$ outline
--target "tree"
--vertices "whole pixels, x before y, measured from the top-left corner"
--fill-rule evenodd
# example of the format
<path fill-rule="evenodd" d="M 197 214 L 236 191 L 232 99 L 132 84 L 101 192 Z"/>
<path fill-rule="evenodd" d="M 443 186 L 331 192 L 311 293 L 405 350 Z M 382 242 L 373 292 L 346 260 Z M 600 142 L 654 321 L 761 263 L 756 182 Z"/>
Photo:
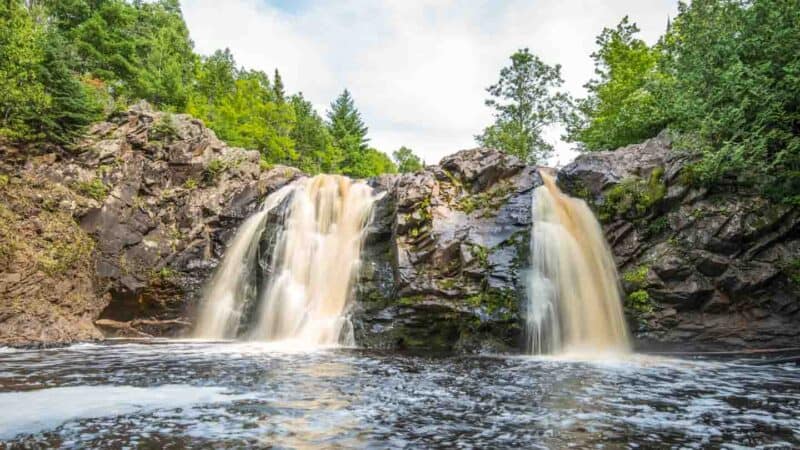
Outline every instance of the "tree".
<path fill-rule="evenodd" d="M 335 101 L 331 103 L 331 108 L 328 113 L 328 129 L 333 139 L 333 144 L 342 154 L 342 173 L 354 175 L 363 171 L 361 162 L 368 147 L 367 128 L 361 118 L 360 112 L 356 108 L 354 102 L 348 90 L 346 88 Z"/>
<path fill-rule="evenodd" d="M 141 68 L 132 84 L 133 95 L 137 98 L 143 98 L 156 105 L 164 108 L 182 111 L 186 108 L 199 59 L 193 50 L 193 44 L 176 0 L 162 0 L 154 3 L 143 3 L 137 6 L 137 21 L 133 31 L 136 42 L 137 60 L 141 63 Z"/>
<path fill-rule="evenodd" d="M 314 174 L 322 172 L 327 173 L 338 173 L 342 158 L 340 150 L 333 145 L 333 141 L 323 120 L 316 112 L 310 102 L 304 99 L 301 92 L 291 97 L 290 102 L 295 114 L 295 123 L 290 135 L 294 142 L 298 168 L 308 173 Z"/>
<path fill-rule="evenodd" d="M 543 161 L 552 153 L 553 147 L 543 139 L 542 134 L 545 128 L 562 120 L 569 105 L 569 98 L 565 93 L 554 91 L 563 84 L 560 73 L 560 65 L 548 66 L 526 48 L 518 51 L 511 56 L 511 65 L 502 69 L 498 82 L 487 89 L 492 98 L 485 101 L 486 105 L 494 109 L 495 123 L 486 128 L 476 139 L 481 145 L 497 148 L 507 153 L 515 155 L 528 162 L 533 163 Z"/>
<path fill-rule="evenodd" d="M 21 1 L 2 1 L 0 5 L 0 52 L 3 56 L 0 60 L 0 134 L 15 139 L 21 138 L 32 132 L 26 119 L 36 114 L 50 102 L 40 78 L 40 68 L 44 60 L 44 33 L 25 9 Z"/>
<path fill-rule="evenodd" d="M 664 40 L 664 65 L 675 80 L 670 106 L 672 118 L 671 127 L 682 135 L 676 146 L 699 152 L 703 157 L 695 171 L 704 182 L 713 183 L 725 178 L 762 187 L 766 193 L 785 202 L 800 205 L 800 19 L 800 4 L 792 1 L 772 0 L 735 1 L 731 0 L 695 0 L 691 4 L 679 3 L 679 12 Z"/>
<path fill-rule="evenodd" d="M 568 140 L 581 142 L 586 150 L 612 149 L 635 143 L 654 136 L 664 128 L 668 122 L 664 93 L 669 77 L 659 69 L 661 52 L 658 46 L 651 48 L 643 41 L 635 37 L 639 30 L 635 23 L 630 23 L 626 15 L 615 28 L 605 28 L 596 40 L 599 49 L 591 54 L 595 62 L 595 73 L 597 77 L 584 85 L 589 94 L 587 98 L 577 101 L 576 110 L 568 125 Z"/>
<path fill-rule="evenodd" d="M 424 166 L 424 162 L 418 156 L 414 154 L 412 150 L 404 146 L 392 153 L 397 166 L 397 170 L 402 173 L 420 171 Z"/>
<path fill-rule="evenodd" d="M 0 134 L 17 141 L 33 141 L 45 139 L 62 144 L 70 144 L 81 135 L 85 126 L 98 118 L 100 110 L 97 100 L 89 89 L 70 71 L 67 59 L 68 55 L 62 38 L 53 30 L 47 30 L 41 17 L 45 12 L 35 4 L 27 9 L 21 0 L 13 0 L 0 3 L 0 52 L 3 56 L 0 60 Z"/>
<path fill-rule="evenodd" d="M 281 103 L 285 102 L 285 95 L 283 81 L 277 68 L 274 72 L 273 87 L 273 95 L 276 102 Z"/>
<path fill-rule="evenodd" d="M 376 176 L 385 173 L 397 173 L 397 168 L 389 156 L 382 152 L 373 148 L 368 148 L 362 152 L 361 156 L 358 160 L 354 161 L 352 165 L 346 168 L 345 174 L 357 178 L 366 178 Z"/>

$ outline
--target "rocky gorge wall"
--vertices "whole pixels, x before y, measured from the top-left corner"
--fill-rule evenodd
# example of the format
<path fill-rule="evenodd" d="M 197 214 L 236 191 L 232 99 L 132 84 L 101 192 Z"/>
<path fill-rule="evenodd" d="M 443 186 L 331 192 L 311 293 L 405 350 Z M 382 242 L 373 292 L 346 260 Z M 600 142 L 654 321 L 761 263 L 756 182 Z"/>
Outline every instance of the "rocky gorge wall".
<path fill-rule="evenodd" d="M 747 187 L 723 182 L 710 188 L 701 186 L 692 177 L 692 157 L 672 149 L 668 136 L 664 133 L 655 139 L 613 151 L 583 154 L 559 172 L 558 181 L 564 191 L 587 200 L 602 222 L 617 262 L 626 294 L 625 306 L 631 329 L 640 347 L 700 350 L 722 350 L 797 346 L 800 342 L 800 209 L 788 205 L 772 202 Z"/>
<path fill-rule="evenodd" d="M 189 325 L 200 289 L 219 261 L 227 241 L 242 220 L 256 209 L 264 196 L 300 175 L 297 169 L 282 166 L 266 167 L 260 163 L 259 152 L 229 147 L 194 118 L 154 111 L 144 102 L 91 127 L 86 139 L 70 152 L 55 148 L 20 149 L 3 145 L 1 162 L 0 213 L 6 218 L 0 228 L 0 344 L 56 343 L 101 338 L 105 335 L 138 337 L 179 334 Z"/>
<path fill-rule="evenodd" d="M 69 342 L 112 336 L 172 336 L 189 328 L 203 283 L 209 278 L 238 225 L 258 208 L 265 196 L 302 175 L 296 168 L 261 164 L 258 152 L 228 147 L 198 121 L 188 116 L 161 113 L 142 103 L 95 126 L 74 152 L 43 148 L 34 156 L 4 145 L 0 167 L 0 323 L 0 344 Z M 707 349 L 798 345 L 799 323 L 800 242 L 798 209 L 769 202 L 755 194 L 727 187 L 714 191 L 692 186 L 685 169 L 691 160 L 673 151 L 664 137 L 623 149 L 583 155 L 559 172 L 558 182 L 567 193 L 585 198 L 603 222 L 626 288 L 626 315 L 639 345 Z M 493 149 L 463 150 L 417 173 L 384 175 L 367 181 L 384 194 L 376 203 L 365 242 L 351 313 L 357 343 L 370 348 L 455 352 L 503 352 L 523 349 L 529 263 L 532 190 L 542 183 L 536 169 Z M 258 286 L 268 277 L 272 247 L 280 225 L 280 207 L 268 220 L 260 246 Z"/>

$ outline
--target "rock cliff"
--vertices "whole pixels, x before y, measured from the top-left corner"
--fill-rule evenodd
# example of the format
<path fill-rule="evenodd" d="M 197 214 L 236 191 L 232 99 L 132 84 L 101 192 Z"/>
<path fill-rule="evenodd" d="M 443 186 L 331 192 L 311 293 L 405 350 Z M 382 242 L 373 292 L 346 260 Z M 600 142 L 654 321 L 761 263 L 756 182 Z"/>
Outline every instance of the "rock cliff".
<path fill-rule="evenodd" d="M 38 342 L 49 343 L 100 338 L 103 334 L 131 336 L 174 335 L 187 326 L 201 287 L 220 258 L 226 242 L 243 218 L 252 213 L 265 195 L 300 175 L 297 169 L 282 166 L 266 167 L 260 163 L 258 152 L 228 147 L 200 122 L 188 116 L 156 112 L 143 103 L 90 128 L 88 137 L 69 153 L 59 149 L 25 149 L 40 156 L 24 158 L 18 148 L 3 146 L 0 214 L 4 216 L 0 239 L 0 343 L 20 344 Z"/>
<path fill-rule="evenodd" d="M 3 145 L 0 177 L 0 344 L 54 343 L 100 338 L 104 335 L 141 336 L 174 336 L 189 327 L 200 293 L 241 221 L 254 212 L 265 196 L 302 175 L 296 168 L 261 164 L 258 152 L 228 147 L 198 121 L 188 116 L 155 112 L 143 103 L 92 127 L 86 139 L 70 152 L 55 148 L 21 149 Z M 661 137 L 615 151 L 584 154 L 558 172 L 558 183 L 568 193 L 585 199 L 601 219 L 623 278 L 627 318 L 639 346 L 717 349 L 798 345 L 800 337 L 800 210 L 770 201 L 740 186 L 721 184 L 710 189 L 695 185 L 690 157 L 672 150 L 668 138 Z M 454 352 L 513 351 L 523 348 L 529 262 L 532 190 L 542 183 L 535 167 L 491 149 L 464 150 L 416 173 L 385 175 L 368 181 L 382 196 L 376 203 L 364 246 L 351 318 L 358 344 L 371 348 Z M 269 217 L 262 239 L 255 285 L 263 285 L 283 211 L 279 207 Z"/>
<path fill-rule="evenodd" d="M 795 346 L 800 342 L 800 212 L 798 208 L 769 201 L 747 187 L 723 182 L 710 188 L 699 186 L 692 174 L 692 158 L 673 149 L 666 134 L 646 142 L 612 151 L 583 154 L 559 172 L 558 182 L 567 193 L 585 198 L 601 220 L 616 258 L 627 297 L 625 305 L 631 327 L 640 347 L 709 350 Z"/>

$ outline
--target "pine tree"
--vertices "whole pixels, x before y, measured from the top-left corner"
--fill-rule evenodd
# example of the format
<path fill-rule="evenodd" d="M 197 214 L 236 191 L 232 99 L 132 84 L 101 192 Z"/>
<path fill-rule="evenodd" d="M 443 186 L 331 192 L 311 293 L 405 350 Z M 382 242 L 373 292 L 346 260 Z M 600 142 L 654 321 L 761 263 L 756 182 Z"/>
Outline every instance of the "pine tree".
<path fill-rule="evenodd" d="M 328 119 L 328 129 L 333 139 L 334 147 L 338 149 L 343 157 L 341 168 L 342 173 L 355 176 L 360 176 L 367 171 L 363 167 L 364 161 L 367 157 L 368 144 L 367 133 L 368 128 L 364 124 L 351 96 L 346 88 L 341 95 L 331 104 L 331 108 L 327 115 Z"/>
<path fill-rule="evenodd" d="M 334 140 L 334 145 L 342 148 L 346 148 L 354 144 L 361 150 L 367 150 L 369 139 L 366 137 L 368 129 L 362 121 L 360 113 L 356 108 L 352 97 L 346 88 L 340 95 L 331 105 L 331 110 L 327 113 L 329 130 Z"/>
<path fill-rule="evenodd" d="M 273 87 L 272 85 L 275 101 L 279 103 L 285 103 L 285 94 L 283 82 L 278 69 L 275 69 L 274 74 Z"/>

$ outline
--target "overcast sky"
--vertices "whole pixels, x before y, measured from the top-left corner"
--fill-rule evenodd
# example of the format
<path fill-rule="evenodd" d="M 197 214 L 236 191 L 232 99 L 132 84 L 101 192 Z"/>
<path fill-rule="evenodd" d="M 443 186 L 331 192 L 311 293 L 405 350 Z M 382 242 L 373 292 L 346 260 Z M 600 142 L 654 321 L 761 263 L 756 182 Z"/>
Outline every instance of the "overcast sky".
<path fill-rule="evenodd" d="M 654 42 L 666 27 L 667 19 L 677 13 L 677 0 L 552 0 L 505 1 L 473 0 L 321 1 L 299 0 L 183 0 L 183 12 L 198 52 L 208 54 L 219 48 L 229 47 L 240 65 L 269 72 L 279 68 L 288 92 L 302 91 L 322 115 L 344 87 L 350 90 L 368 126 L 372 146 L 389 153 L 405 144 L 431 164 L 454 151 L 475 146 L 474 136 L 492 121 L 491 111 L 484 106 L 485 88 L 496 81 L 500 70 L 514 51 L 527 46 L 549 64 L 561 63 L 565 86 L 573 95 L 583 95 L 582 85 L 594 74 L 590 54 L 595 48 L 594 39 L 604 26 L 613 26 L 626 14 L 641 27 L 644 40 Z M 558 150 L 550 164 L 569 162 L 574 156 L 569 144 L 559 142 L 557 129 L 549 137 Z"/>

